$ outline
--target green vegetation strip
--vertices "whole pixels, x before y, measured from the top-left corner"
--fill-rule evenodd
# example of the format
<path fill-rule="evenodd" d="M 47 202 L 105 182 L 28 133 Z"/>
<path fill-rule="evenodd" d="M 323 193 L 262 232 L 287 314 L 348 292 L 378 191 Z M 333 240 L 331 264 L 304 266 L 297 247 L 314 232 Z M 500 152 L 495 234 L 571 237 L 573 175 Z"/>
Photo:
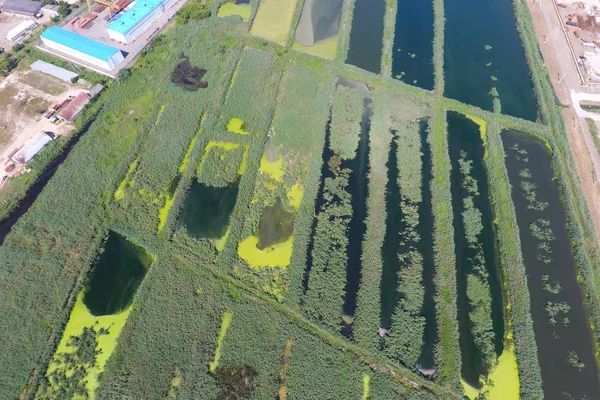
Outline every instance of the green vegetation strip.
<path fill-rule="evenodd" d="M 450 172 L 451 166 L 448 152 L 446 111 L 439 102 L 435 107 L 432 122 L 431 140 L 433 180 L 432 185 L 432 199 L 435 230 L 434 234 L 436 275 L 435 274 L 436 296 L 436 316 L 438 320 L 438 330 L 439 340 L 436 353 L 436 364 L 438 368 L 438 380 L 441 384 L 458 392 L 462 391 L 459 379 L 461 368 L 457 318 L 456 277 L 453 228 L 453 217 L 450 186 Z"/>

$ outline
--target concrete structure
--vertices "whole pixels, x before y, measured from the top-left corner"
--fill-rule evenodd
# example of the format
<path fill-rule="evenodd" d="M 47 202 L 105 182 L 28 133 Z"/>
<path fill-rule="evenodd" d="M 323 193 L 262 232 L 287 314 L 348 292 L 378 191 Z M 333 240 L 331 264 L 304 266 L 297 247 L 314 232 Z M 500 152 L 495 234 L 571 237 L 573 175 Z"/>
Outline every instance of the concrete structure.
<path fill-rule="evenodd" d="M 81 93 L 75 97 L 57 116 L 58 119 L 69 123 L 73 122 L 76 117 L 91 99 L 89 93 Z"/>
<path fill-rule="evenodd" d="M 55 5 L 44 5 L 42 8 L 42 13 L 50 18 L 54 18 L 59 16 L 59 6 Z"/>
<path fill-rule="evenodd" d="M 59 55 L 66 56 L 109 71 L 113 69 L 124 60 L 123 55 L 120 50 L 61 28 L 53 26 L 42 33 L 41 38 L 44 45 L 53 50 L 57 51 Z"/>
<path fill-rule="evenodd" d="M 70 83 L 74 81 L 79 75 L 73 72 L 54 65 L 40 60 L 38 60 L 30 65 L 32 70 L 39 71 L 58 78 L 66 82 Z"/>
<path fill-rule="evenodd" d="M 90 98 L 94 98 L 102 92 L 104 88 L 100 83 L 98 83 L 90 90 L 88 94 Z"/>
<path fill-rule="evenodd" d="M 4 4 L 1 9 L 2 12 L 13 15 L 29 17 L 35 17 L 37 18 L 42 16 L 41 10 L 43 6 L 41 2 L 26 0 L 7 0 Z"/>
<path fill-rule="evenodd" d="M 15 162 L 19 164 L 24 165 L 28 163 L 31 159 L 41 151 L 46 144 L 52 140 L 51 136 L 43 132 L 39 132 L 17 151 L 11 158 Z"/>
<path fill-rule="evenodd" d="M 23 38 L 32 30 L 37 26 L 37 23 L 31 20 L 25 20 L 18 25 L 12 29 L 7 33 L 6 37 L 9 41 L 16 42 Z"/>
<path fill-rule="evenodd" d="M 108 25 L 107 30 L 110 38 L 121 43 L 128 43 L 134 40 L 139 36 L 175 2 L 175 0 L 138 0 L 128 11 L 116 17 L 116 19 Z"/>

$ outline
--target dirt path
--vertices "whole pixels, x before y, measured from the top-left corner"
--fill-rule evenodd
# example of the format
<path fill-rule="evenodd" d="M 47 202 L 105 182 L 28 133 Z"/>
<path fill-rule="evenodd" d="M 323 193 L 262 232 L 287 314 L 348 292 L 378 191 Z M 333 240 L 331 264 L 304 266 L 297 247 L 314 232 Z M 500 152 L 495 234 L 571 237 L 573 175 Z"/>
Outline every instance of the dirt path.
<path fill-rule="evenodd" d="M 538 40 L 545 64 L 548 69 L 552 84 L 559 100 L 564 105 L 563 114 L 569 145 L 582 189 L 596 230 L 596 239 L 600 244 L 600 184 L 594 185 L 600 172 L 600 157 L 593 144 L 592 138 L 584 118 L 577 116 L 572 105 L 571 91 L 586 92 L 588 88 L 580 84 L 576 69 L 571 58 L 566 41 L 562 32 L 561 24 L 552 8 L 551 0 L 542 0 L 541 9 L 533 5 L 532 1 L 528 1 L 528 5 L 533 18 Z"/>

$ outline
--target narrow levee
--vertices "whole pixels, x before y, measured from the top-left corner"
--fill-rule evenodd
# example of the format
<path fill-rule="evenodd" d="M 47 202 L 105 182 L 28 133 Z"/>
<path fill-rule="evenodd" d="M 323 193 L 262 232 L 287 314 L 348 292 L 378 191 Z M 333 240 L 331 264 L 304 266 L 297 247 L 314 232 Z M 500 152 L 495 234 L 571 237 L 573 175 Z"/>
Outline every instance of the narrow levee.
<path fill-rule="evenodd" d="M 449 111 L 448 118 L 449 152 L 452 166 L 451 177 L 451 186 L 454 222 L 456 262 L 459 338 L 462 361 L 461 375 L 464 382 L 477 389 L 482 388 L 481 377 L 485 379 L 503 350 L 504 326 L 504 312 L 500 276 L 500 266 L 494 232 L 487 173 L 483 163 L 484 147 L 480 134 L 480 126 L 463 115 Z"/>
<path fill-rule="evenodd" d="M 346 63 L 350 64 L 377 74 L 381 71 L 381 64 L 384 23 L 384 17 L 386 9 L 386 5 L 385 0 L 356 0 L 354 9 L 350 39 L 350 44 L 347 56 Z"/>
<path fill-rule="evenodd" d="M 554 174 L 551 155 L 543 142 L 536 138 L 516 131 L 504 130 L 501 135 L 506 155 L 506 163 L 520 234 L 524 262 L 527 272 L 532 316 L 545 397 L 549 399 L 562 398 L 600 398 L 600 387 L 592 335 L 583 302 L 583 294 L 577 279 L 576 267 L 569 236 L 566 227 L 566 218 L 557 183 L 554 179 Z"/>
<path fill-rule="evenodd" d="M 433 4 L 430 0 L 422 1 L 398 0 L 394 36 L 394 46 L 392 56 L 392 76 L 406 83 L 420 87 L 427 90 L 432 90 L 434 85 L 433 70 L 433 27 L 434 21 Z"/>
<path fill-rule="evenodd" d="M 498 107 L 493 105 L 495 97 L 499 99 L 503 113 L 535 121 L 537 117 L 537 108 L 521 41 L 518 34 L 511 0 L 490 1 L 468 0 L 448 0 L 443 3 L 446 21 L 445 28 L 444 61 L 445 95 L 455 99 L 490 111 Z"/>

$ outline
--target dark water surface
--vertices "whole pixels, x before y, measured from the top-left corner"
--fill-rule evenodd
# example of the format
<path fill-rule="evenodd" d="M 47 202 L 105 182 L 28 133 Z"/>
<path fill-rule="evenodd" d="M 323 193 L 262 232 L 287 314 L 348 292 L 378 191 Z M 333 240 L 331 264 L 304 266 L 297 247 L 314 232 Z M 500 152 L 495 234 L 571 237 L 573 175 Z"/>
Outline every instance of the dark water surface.
<path fill-rule="evenodd" d="M 379 74 L 381 67 L 382 48 L 383 42 L 384 18 L 386 7 L 385 0 L 356 0 L 353 16 L 352 26 L 350 36 L 350 43 L 346 63 L 350 64 L 374 73 Z"/>
<path fill-rule="evenodd" d="M 142 248 L 130 242 L 119 234 L 111 232 L 91 276 L 84 293 L 83 302 L 92 314 L 97 316 L 114 314 L 124 310 L 130 305 L 139 286 L 144 278 L 149 267 L 152 262 L 152 257 Z"/>
<path fill-rule="evenodd" d="M 219 239 L 223 237 L 227 231 L 230 217 L 236 202 L 238 191 L 238 182 L 223 188 L 205 186 L 194 179 L 193 180 L 179 218 L 178 227 L 185 226 L 189 234 L 200 239 Z"/>
<path fill-rule="evenodd" d="M 361 132 L 356 157 L 351 161 L 343 160 L 341 168 L 351 168 L 348 191 L 352 197 L 351 201 L 353 213 L 349 228 L 349 242 L 347 252 L 348 256 L 347 273 L 343 310 L 344 315 L 353 316 L 356 308 L 356 299 L 361 277 L 361 270 L 362 244 L 366 229 L 368 186 L 369 154 L 369 138 L 372 112 L 370 98 L 365 98 L 363 115 L 361 123 Z"/>
<path fill-rule="evenodd" d="M 531 302 L 531 310 L 545 397 L 547 399 L 600 399 L 600 384 L 598 378 L 598 370 L 594 357 L 593 339 L 582 300 L 583 296 L 577 277 L 570 239 L 566 229 L 566 219 L 552 165 L 551 155 L 541 140 L 528 135 L 506 130 L 502 132 L 502 141 L 507 155 L 506 165 L 510 182 L 512 186 L 512 195 L 519 227 L 524 262 L 528 277 L 528 284 Z M 551 241 L 551 262 L 547 263 L 538 260 L 537 240 L 532 236 L 529 226 L 540 218 L 549 221 L 555 240 Z M 530 171 L 532 177 L 526 180 L 535 182 L 537 199 L 547 203 L 547 207 L 541 211 L 528 208 L 529 203 L 524 196 L 521 187 L 522 178 L 518 173 L 526 168 Z M 563 314 L 558 315 L 556 324 L 552 325 L 545 309 L 548 302 L 566 302 L 571 308 L 567 314 L 569 321 L 566 326 L 563 322 Z M 543 289 L 542 275 L 548 275 L 551 283 L 558 282 L 561 288 L 560 293 L 554 294 Z M 575 351 L 579 358 L 585 365 L 581 372 L 567 362 L 569 351 Z M 527 154 L 521 154 L 514 148 L 515 144 Z"/>
<path fill-rule="evenodd" d="M 492 111 L 493 97 L 489 94 L 492 87 L 496 87 L 499 94 L 503 113 L 535 121 L 537 117 L 537 107 L 520 38 L 516 29 L 516 23 L 511 0 L 445 0 L 445 39 L 444 56 L 445 96 Z M 485 45 L 492 46 L 487 51 Z M 492 76 L 496 77 L 497 81 L 492 80 Z"/>
<path fill-rule="evenodd" d="M 484 149 L 480 134 L 478 125 L 461 114 L 449 112 L 447 117 L 448 121 L 449 151 L 452 165 L 451 180 L 452 201 L 454 218 L 454 230 L 456 261 L 459 338 L 462 360 L 462 378 L 473 387 L 480 387 L 479 375 L 487 376 L 487 371 L 483 362 L 481 354 L 474 342 L 469 315 L 471 309 L 467 295 L 467 275 L 474 270 L 470 260 L 474 252 L 468 246 L 465 235 L 464 221 L 462 217 L 463 207 L 463 199 L 467 196 L 467 192 L 462 186 L 462 175 L 459 168 L 460 151 L 466 152 L 468 160 L 473 160 L 471 175 L 477 182 L 479 195 L 474 197 L 474 205 L 481 213 L 482 218 L 483 230 L 479 238 L 482 242 L 492 301 L 492 316 L 495 338 L 496 356 L 500 355 L 503 349 L 504 329 L 503 303 L 501 290 L 502 286 L 499 276 L 500 265 L 496 249 L 496 243 L 493 227 L 493 216 L 489 199 L 490 194 L 488 184 L 487 172 L 483 163 Z"/>
<path fill-rule="evenodd" d="M 434 22 L 433 5 L 432 0 L 398 0 L 398 9 L 396 17 L 392 58 L 392 76 L 406 83 L 420 87 L 427 90 L 433 90 L 434 83 L 433 68 L 433 26 Z"/>

